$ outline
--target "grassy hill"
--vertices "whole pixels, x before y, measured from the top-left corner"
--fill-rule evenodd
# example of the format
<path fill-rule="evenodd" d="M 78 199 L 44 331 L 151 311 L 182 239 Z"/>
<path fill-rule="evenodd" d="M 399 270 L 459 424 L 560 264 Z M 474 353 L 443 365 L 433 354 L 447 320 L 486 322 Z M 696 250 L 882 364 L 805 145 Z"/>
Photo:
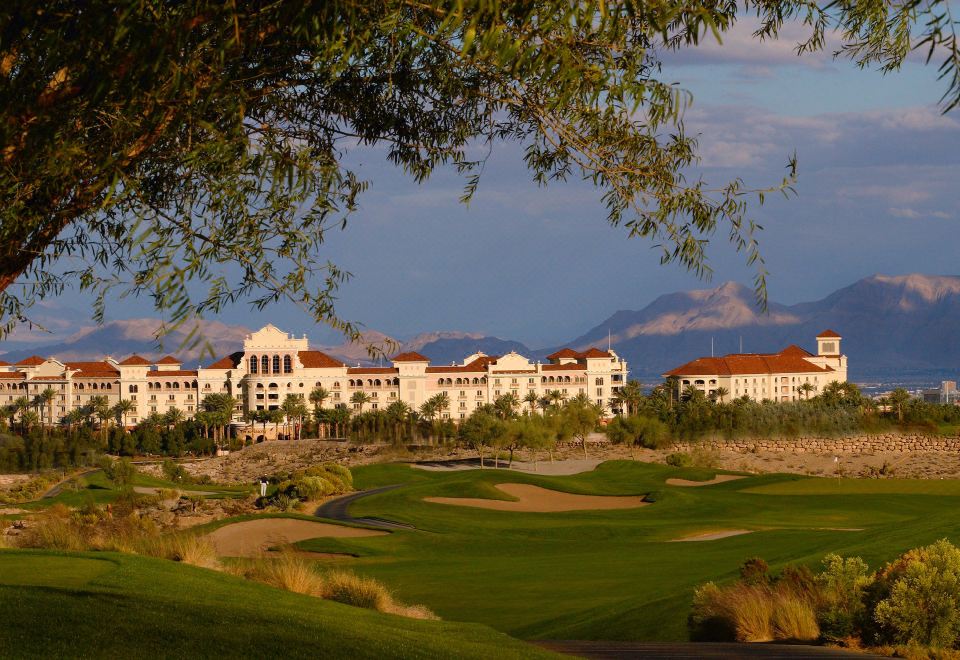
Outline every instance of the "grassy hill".
<path fill-rule="evenodd" d="M 371 575 L 395 589 L 402 600 L 425 604 L 447 620 L 475 620 L 520 638 L 686 640 L 686 621 L 694 588 L 703 582 L 733 578 L 744 559 L 760 555 L 774 567 L 797 561 L 817 570 L 824 554 L 860 555 L 874 568 L 905 550 L 943 538 L 960 539 L 960 482 L 814 479 L 792 475 L 765 475 L 697 488 L 667 486 L 669 477 L 708 479 L 713 473 L 624 461 L 604 463 L 595 471 L 569 477 L 545 477 L 501 470 L 429 472 L 402 465 L 376 465 L 354 470 L 358 488 L 403 483 L 403 487 L 363 499 L 352 506 L 351 515 L 383 517 L 412 524 L 418 529 L 363 539 L 316 539 L 298 544 L 304 549 L 360 555 L 349 564 L 357 572 Z M 549 488 L 582 494 L 655 494 L 656 503 L 639 509 L 554 513 L 507 512 L 423 502 L 424 496 L 509 498 L 493 486 L 501 482 L 537 484 Z M 714 541 L 676 543 L 671 540 L 699 533 L 746 528 L 754 532 Z"/>
<path fill-rule="evenodd" d="M 202 657 L 367 658 L 439 658 L 443 657 L 486 658 L 554 657 L 548 653 L 480 625 L 407 619 L 286 592 L 223 574 L 174 562 L 112 553 L 73 554 L 44 551 L 5 550 L 0 551 L 0 607 L 4 621 L 0 629 L 0 647 L 3 657 L 49 657 L 198 658 Z"/>

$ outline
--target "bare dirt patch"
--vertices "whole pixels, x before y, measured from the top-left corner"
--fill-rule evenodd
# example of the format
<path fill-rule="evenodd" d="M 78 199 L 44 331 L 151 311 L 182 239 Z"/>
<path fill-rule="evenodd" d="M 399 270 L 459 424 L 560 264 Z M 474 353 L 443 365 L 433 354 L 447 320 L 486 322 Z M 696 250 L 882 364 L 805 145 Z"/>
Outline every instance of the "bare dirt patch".
<path fill-rule="evenodd" d="M 528 484 L 507 484 L 496 485 L 499 490 L 518 499 L 514 501 L 510 501 L 475 498 L 432 497 L 423 499 L 428 502 L 505 511 L 528 512 L 558 512 L 584 510 L 601 510 L 639 508 L 648 504 L 642 496 L 606 496 L 580 495 L 551 490 Z"/>
<path fill-rule="evenodd" d="M 697 487 L 717 484 L 745 478 L 744 476 L 738 475 L 716 475 L 713 479 L 704 481 L 696 481 L 677 478 L 668 478 L 665 483 L 670 486 L 689 487 Z"/>
<path fill-rule="evenodd" d="M 32 475 L 26 474 L 0 474 L 0 489 L 8 488 L 30 479 Z"/>
<path fill-rule="evenodd" d="M 696 534 L 676 539 L 673 539 L 669 542 L 690 542 L 709 541 L 722 539 L 750 533 L 754 530 L 736 529 L 734 530 L 721 530 Z"/>
<path fill-rule="evenodd" d="M 271 547 L 322 537 L 348 538 L 381 536 L 388 532 L 351 527 L 291 518 L 261 518 L 252 520 L 229 524 L 214 531 L 207 535 L 216 549 L 218 555 L 225 556 L 250 557 L 259 556 Z"/>

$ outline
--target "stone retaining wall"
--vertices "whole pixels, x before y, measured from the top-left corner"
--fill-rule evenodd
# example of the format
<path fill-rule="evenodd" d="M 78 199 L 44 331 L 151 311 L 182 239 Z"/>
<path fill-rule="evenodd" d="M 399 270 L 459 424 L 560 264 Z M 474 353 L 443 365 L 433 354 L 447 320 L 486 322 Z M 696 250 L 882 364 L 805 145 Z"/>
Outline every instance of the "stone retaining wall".
<path fill-rule="evenodd" d="M 746 453 L 751 453 L 759 451 L 803 453 L 834 453 L 841 454 L 887 452 L 902 453 L 916 451 L 960 452 L 960 437 L 947 437 L 916 435 L 886 434 L 870 435 L 829 438 L 805 437 L 791 438 L 763 439 L 705 440 L 695 444 L 679 443 L 675 446 L 674 451 L 689 451 L 695 448 L 723 449 Z"/>

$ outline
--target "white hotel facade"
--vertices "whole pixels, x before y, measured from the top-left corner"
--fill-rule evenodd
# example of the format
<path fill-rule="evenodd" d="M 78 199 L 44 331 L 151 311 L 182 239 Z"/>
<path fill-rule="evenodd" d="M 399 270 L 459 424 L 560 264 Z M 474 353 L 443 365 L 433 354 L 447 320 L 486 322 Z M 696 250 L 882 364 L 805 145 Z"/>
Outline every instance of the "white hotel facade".
<path fill-rule="evenodd" d="M 108 357 L 101 361 L 72 362 L 34 356 L 14 364 L 0 363 L 0 405 L 7 405 L 22 396 L 32 399 L 48 388 L 55 390 L 52 405 L 37 409 L 44 424 L 56 424 L 70 411 L 88 405 L 92 396 L 106 396 L 111 407 L 122 399 L 135 403 L 135 410 L 127 415 L 127 424 L 131 426 L 150 415 L 177 408 L 191 418 L 207 394 L 228 393 L 239 400 L 234 420 L 241 421 L 244 411 L 277 409 L 289 394 L 301 395 L 306 402 L 312 389 L 323 386 L 330 394 L 323 407 L 347 407 L 356 411 L 361 406 L 351 403 L 353 392 L 365 392 L 370 399 L 362 410 L 384 409 L 393 401 L 403 401 L 415 409 L 437 393 L 447 393 L 451 405 L 441 416 L 457 421 L 466 418 L 471 412 L 505 394 L 515 394 L 521 402 L 530 391 L 541 396 L 554 389 L 571 398 L 582 393 L 603 408 L 606 415 L 612 414 L 611 397 L 627 381 L 627 364 L 613 352 L 592 348 L 581 353 L 567 348 L 550 355 L 543 364 L 513 352 L 497 357 L 475 352 L 460 363 L 446 366 L 432 365 L 426 356 L 410 352 L 394 356 L 389 367 L 351 367 L 321 351 L 311 350 L 306 337 L 296 338 L 270 324 L 245 338 L 243 349 L 204 367 L 185 369 L 180 361 L 170 356 L 152 362 L 135 354 L 121 361 Z"/>
<path fill-rule="evenodd" d="M 847 382 L 847 356 L 840 351 L 841 334 L 827 329 L 816 337 L 817 353 L 813 354 L 793 344 L 778 353 L 764 354 L 732 354 L 721 357 L 704 357 L 693 360 L 662 375 L 666 378 L 675 378 L 679 395 L 688 387 L 694 387 L 708 396 L 714 396 L 721 387 L 726 391 L 726 402 L 745 396 L 756 401 L 795 401 L 818 395 L 830 382 Z"/>

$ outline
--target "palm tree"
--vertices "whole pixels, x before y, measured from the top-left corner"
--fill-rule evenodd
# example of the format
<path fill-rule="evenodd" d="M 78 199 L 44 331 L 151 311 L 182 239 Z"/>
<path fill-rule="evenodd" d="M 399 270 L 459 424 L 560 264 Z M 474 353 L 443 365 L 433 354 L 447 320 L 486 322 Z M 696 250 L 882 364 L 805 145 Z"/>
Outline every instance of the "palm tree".
<path fill-rule="evenodd" d="M 726 401 L 723 400 L 729 395 L 729 391 L 727 388 L 720 386 L 722 387 L 717 387 L 714 391 L 713 396 L 715 400 L 722 404 Z"/>
<path fill-rule="evenodd" d="M 797 387 L 798 391 L 802 393 L 805 400 L 809 400 L 811 393 L 815 391 L 815 386 L 808 382 L 806 382 Z"/>
<path fill-rule="evenodd" d="M 546 393 L 546 397 L 550 402 L 551 405 L 555 410 L 560 408 L 562 404 L 566 397 L 566 395 L 560 390 L 554 389 L 556 390 L 550 390 Z"/>
<path fill-rule="evenodd" d="M 81 423 L 83 421 L 84 415 L 80 409 L 72 409 L 64 417 L 62 421 L 66 424 L 69 432 L 72 432 L 74 425 Z"/>
<path fill-rule="evenodd" d="M 112 410 L 114 416 L 118 422 L 121 422 L 125 430 L 127 426 L 126 420 L 129 413 L 136 411 L 137 406 L 133 401 L 120 399 L 117 404 L 115 404 Z"/>
<path fill-rule="evenodd" d="M 496 398 L 494 405 L 497 411 L 497 415 L 502 419 L 508 419 L 513 417 L 516 409 L 520 404 L 519 397 L 513 393 L 507 393 Z"/>
<path fill-rule="evenodd" d="M 911 398 L 909 393 L 904 388 L 897 388 L 889 394 L 888 399 L 892 407 L 896 409 L 899 423 L 903 421 L 903 410 L 904 406 Z"/>
<path fill-rule="evenodd" d="M 39 416 L 35 411 L 28 409 L 21 414 L 21 421 L 24 431 L 24 435 L 29 433 L 30 428 L 36 425 L 40 422 Z"/>
<path fill-rule="evenodd" d="M 88 405 L 92 412 L 96 415 L 100 422 L 101 437 L 105 440 L 106 434 L 106 423 L 111 414 L 111 410 L 107 396 L 100 395 L 91 397 Z"/>
<path fill-rule="evenodd" d="M 443 412 L 449 409 L 450 405 L 450 398 L 448 393 L 443 391 L 430 398 L 435 401 L 436 408 L 441 417 Z"/>
<path fill-rule="evenodd" d="M 350 401 L 358 412 L 362 414 L 364 405 L 370 401 L 371 397 L 367 393 L 357 390 L 351 396 Z"/>
<path fill-rule="evenodd" d="M 385 410 L 386 415 L 393 425 L 394 431 L 394 442 L 400 442 L 400 430 L 402 425 L 407 421 L 412 410 L 407 403 L 398 400 L 389 404 Z"/>
<path fill-rule="evenodd" d="M 19 416 L 23 428 L 24 416 L 30 409 L 31 405 L 29 398 L 25 396 L 21 396 L 14 400 L 12 406 Z"/>
<path fill-rule="evenodd" d="M 319 427 L 319 415 L 325 401 L 330 396 L 330 392 L 321 386 L 317 386 L 309 393 L 309 401 L 314 405 L 314 416 L 318 423 L 318 436 L 321 435 Z"/>
<path fill-rule="evenodd" d="M 48 408 L 48 417 L 46 421 L 46 425 L 53 425 L 53 403 L 56 397 L 56 391 L 49 386 L 37 395 L 37 399 L 41 406 L 46 405 Z"/>
<path fill-rule="evenodd" d="M 625 411 L 629 417 L 637 412 L 644 398 L 641 384 L 638 381 L 630 380 L 615 393 L 612 398 L 612 402 Z"/>
<path fill-rule="evenodd" d="M 536 392 L 531 390 L 524 396 L 523 401 L 529 405 L 531 414 L 533 414 L 539 402 L 539 397 Z"/>
<path fill-rule="evenodd" d="M 183 422 L 185 418 L 183 411 L 175 407 L 169 409 L 162 417 L 162 423 L 169 429 L 174 427 Z"/>
<path fill-rule="evenodd" d="M 295 394 L 288 394 L 285 399 L 281 407 L 284 413 L 288 424 L 292 423 L 293 420 L 298 420 L 297 429 L 302 425 L 302 419 L 307 415 L 307 409 L 301 395 Z M 299 440 L 299 429 L 297 435 Z"/>

